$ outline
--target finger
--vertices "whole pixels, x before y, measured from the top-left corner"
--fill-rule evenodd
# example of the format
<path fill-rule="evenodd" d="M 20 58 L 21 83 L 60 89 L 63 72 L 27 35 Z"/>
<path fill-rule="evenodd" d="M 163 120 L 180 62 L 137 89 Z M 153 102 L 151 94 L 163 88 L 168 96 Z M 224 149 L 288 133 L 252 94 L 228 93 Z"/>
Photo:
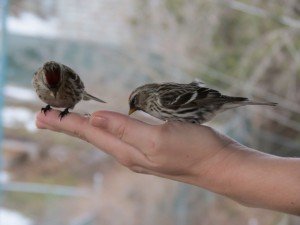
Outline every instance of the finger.
<path fill-rule="evenodd" d="M 105 129 L 120 139 L 133 146 L 143 151 L 144 153 L 148 149 L 154 148 L 157 143 L 158 135 L 158 130 L 157 126 L 150 125 L 124 115 L 118 113 L 106 111 L 99 111 L 94 113 L 93 113 L 90 119 L 90 123 L 94 126 L 99 127 Z"/>
<path fill-rule="evenodd" d="M 66 116 L 60 120 L 59 115 L 60 111 L 52 109 L 53 110 L 49 111 L 45 114 L 41 112 L 37 114 L 36 120 L 36 124 L 39 129 L 49 129 L 57 132 L 61 132 L 86 140 L 84 133 L 84 129 L 83 129 L 85 124 L 88 124 L 88 118 L 86 118 L 82 117 L 77 114 L 74 113 L 70 113 Z"/>
<path fill-rule="evenodd" d="M 66 133 L 66 134 L 78 137 L 89 142 L 107 153 L 115 157 L 119 162 L 128 167 L 148 163 L 145 157 L 142 153 L 132 146 L 124 142 L 115 136 L 108 132 L 104 130 L 91 125 L 89 122 L 89 118 L 84 117 L 74 113 L 69 114 L 61 120 L 58 117 L 60 111 L 52 110 L 45 116 L 42 112 L 38 114 L 36 123 L 38 128 L 45 129 L 49 129 L 54 131 Z"/>

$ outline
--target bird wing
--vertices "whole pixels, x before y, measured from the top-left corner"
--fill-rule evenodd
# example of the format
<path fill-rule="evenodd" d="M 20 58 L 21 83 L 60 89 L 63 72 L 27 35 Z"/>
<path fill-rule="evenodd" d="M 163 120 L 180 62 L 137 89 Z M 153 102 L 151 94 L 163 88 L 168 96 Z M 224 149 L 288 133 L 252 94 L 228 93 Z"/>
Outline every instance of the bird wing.
<path fill-rule="evenodd" d="M 189 84 L 171 84 L 165 92 L 160 95 L 160 100 L 161 104 L 165 107 L 174 109 L 185 108 L 198 108 L 202 105 L 214 103 L 214 104 L 219 103 L 224 103 L 229 100 L 227 96 L 222 95 L 219 91 L 209 88 L 203 86 L 203 83 L 199 84 L 198 82 L 193 82 Z"/>
<path fill-rule="evenodd" d="M 78 74 L 73 70 L 70 67 L 63 65 L 64 75 L 65 73 L 65 79 L 69 79 L 72 83 L 77 90 L 82 90 L 82 92 L 85 88 L 83 83 Z"/>

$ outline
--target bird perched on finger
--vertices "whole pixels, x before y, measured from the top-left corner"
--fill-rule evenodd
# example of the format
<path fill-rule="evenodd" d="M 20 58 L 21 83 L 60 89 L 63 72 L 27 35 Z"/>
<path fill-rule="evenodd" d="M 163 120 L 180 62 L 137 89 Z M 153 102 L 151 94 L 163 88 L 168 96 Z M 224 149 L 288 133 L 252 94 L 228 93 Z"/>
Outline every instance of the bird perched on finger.
<path fill-rule="evenodd" d="M 251 105 L 262 105 L 275 106 L 277 103 L 267 102 L 260 102 L 252 101 L 247 98 L 241 97 L 234 97 L 221 94 L 219 91 L 206 87 L 202 82 L 196 81 L 188 84 L 168 83 L 157 84 L 157 83 L 143 85 L 135 89 L 131 94 L 129 98 L 129 107 L 130 105 L 129 115 L 139 109 L 159 119 L 166 121 L 177 121 L 201 124 L 209 121 L 217 114 L 226 110 L 242 106 Z"/>
<path fill-rule="evenodd" d="M 69 113 L 69 109 L 73 109 L 78 102 L 82 100 L 94 100 L 99 102 L 106 103 L 104 101 L 98 98 L 91 95 L 85 91 L 85 87 L 78 74 L 69 67 L 60 63 L 53 61 L 48 61 L 40 68 L 36 71 L 34 75 L 32 80 L 32 84 L 38 96 L 41 100 L 48 105 L 40 110 L 45 113 L 50 110 L 51 110 L 51 106 L 58 108 L 66 108 L 59 114 L 60 120 Z"/>

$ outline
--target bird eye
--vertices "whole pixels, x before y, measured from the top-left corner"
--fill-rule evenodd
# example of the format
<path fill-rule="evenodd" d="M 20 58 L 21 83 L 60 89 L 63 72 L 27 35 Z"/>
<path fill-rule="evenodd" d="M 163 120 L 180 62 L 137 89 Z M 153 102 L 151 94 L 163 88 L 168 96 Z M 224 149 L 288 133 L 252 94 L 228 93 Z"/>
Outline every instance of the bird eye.
<path fill-rule="evenodd" d="M 137 97 L 136 95 L 133 99 L 133 103 L 136 104 L 137 102 Z"/>
<path fill-rule="evenodd" d="M 135 96 L 131 99 L 130 104 L 131 106 L 135 106 L 137 103 L 137 96 Z"/>

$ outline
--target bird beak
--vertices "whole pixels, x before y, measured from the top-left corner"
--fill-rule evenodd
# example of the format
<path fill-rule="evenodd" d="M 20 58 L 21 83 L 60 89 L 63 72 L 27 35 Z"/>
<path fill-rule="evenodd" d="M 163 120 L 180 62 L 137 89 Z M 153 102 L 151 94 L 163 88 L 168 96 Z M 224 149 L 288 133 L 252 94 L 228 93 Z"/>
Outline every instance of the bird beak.
<path fill-rule="evenodd" d="M 136 111 L 138 110 L 135 108 L 130 108 L 128 115 L 130 115 Z"/>

